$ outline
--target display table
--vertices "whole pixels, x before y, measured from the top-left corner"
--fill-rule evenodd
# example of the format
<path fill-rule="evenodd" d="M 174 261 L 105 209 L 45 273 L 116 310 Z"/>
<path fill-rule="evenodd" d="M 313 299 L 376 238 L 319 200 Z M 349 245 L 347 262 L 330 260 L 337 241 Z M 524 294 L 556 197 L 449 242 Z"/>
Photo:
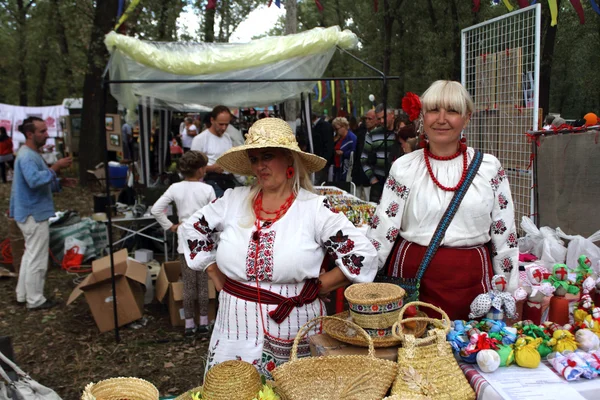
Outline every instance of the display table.
<path fill-rule="evenodd" d="M 459 365 L 476 393 L 478 400 L 528 400 L 532 399 L 555 400 L 600 400 L 600 377 L 593 380 L 583 380 L 568 382 L 561 377 L 545 362 L 535 370 L 513 366 L 506 368 L 502 368 L 495 372 L 490 374 L 481 373 L 476 365 L 463 363 L 459 361 Z M 324 333 L 309 337 L 309 344 L 312 357 L 339 355 L 367 355 L 369 350 L 365 347 L 360 347 L 341 342 Z M 375 357 L 393 361 L 397 361 L 398 347 L 389 347 L 385 348 L 375 348 Z M 495 383 L 492 378 L 503 379 L 506 378 L 501 391 L 504 395 L 499 394 L 494 387 Z M 530 390 L 533 386 L 538 389 L 536 393 Z M 537 392 L 542 393 L 544 391 L 548 392 L 542 397 Z"/>
<path fill-rule="evenodd" d="M 163 244 L 165 259 L 165 261 L 169 261 L 168 257 L 167 234 L 158 223 L 154 217 L 150 215 L 146 215 L 139 217 L 134 217 L 130 211 L 127 211 L 124 216 L 112 218 L 112 226 L 128 233 L 127 235 L 114 242 L 113 245 L 116 245 L 132 237 L 139 235 Z M 153 236 L 143 232 L 154 226 L 159 226 L 162 233 L 161 237 Z"/>

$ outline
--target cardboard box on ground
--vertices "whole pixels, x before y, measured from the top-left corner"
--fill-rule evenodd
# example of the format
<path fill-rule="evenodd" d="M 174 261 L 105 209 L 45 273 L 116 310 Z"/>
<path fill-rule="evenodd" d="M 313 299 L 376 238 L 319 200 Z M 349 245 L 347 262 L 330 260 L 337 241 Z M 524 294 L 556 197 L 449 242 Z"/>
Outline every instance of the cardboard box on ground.
<path fill-rule="evenodd" d="M 139 319 L 143 316 L 145 284 L 149 272 L 147 266 L 129 258 L 127 250 L 123 249 L 113 254 L 115 274 L 115 284 L 117 303 L 118 323 L 119 327 Z M 69 297 L 67 305 L 71 304 L 83 293 L 90 308 L 91 312 L 100 332 L 104 332 L 114 329 L 113 300 L 111 278 L 110 257 L 107 256 L 92 262 L 92 273 L 85 278 L 73 291 Z"/>
<path fill-rule="evenodd" d="M 181 265 L 180 261 L 171 261 L 163 263 L 157 279 L 155 287 L 156 299 L 160 302 L 166 302 L 168 306 L 171 324 L 173 326 L 184 326 L 185 322 L 183 307 L 183 282 L 180 280 L 181 276 Z M 215 321 L 217 305 L 216 298 L 216 292 L 214 284 L 209 278 L 208 282 L 209 290 L 209 321 Z M 199 323 L 199 311 L 197 302 L 196 301 L 195 314 L 196 323 Z"/>

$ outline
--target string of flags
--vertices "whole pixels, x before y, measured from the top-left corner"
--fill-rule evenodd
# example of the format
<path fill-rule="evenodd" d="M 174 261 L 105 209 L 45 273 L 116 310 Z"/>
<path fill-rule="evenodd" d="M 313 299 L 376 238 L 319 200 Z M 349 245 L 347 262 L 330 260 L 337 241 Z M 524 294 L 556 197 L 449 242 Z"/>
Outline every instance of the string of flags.
<path fill-rule="evenodd" d="M 551 26 L 556 26 L 558 21 L 558 7 L 557 0 L 547 0 L 551 16 Z M 571 4 L 578 16 L 581 25 L 585 23 L 584 10 L 580 0 L 570 0 Z M 537 0 L 516 0 L 518 4 L 519 8 L 524 8 L 537 3 Z M 589 0 L 592 8 L 596 13 L 600 15 L 600 5 L 598 4 L 598 0 Z M 510 0 L 502 0 L 502 2 L 509 12 L 512 12 L 515 8 Z M 478 12 L 480 8 L 481 0 L 473 0 L 473 12 Z M 495 4 L 499 4 L 501 0 L 493 0 Z"/>
<path fill-rule="evenodd" d="M 327 100 L 331 99 L 331 103 L 335 106 L 338 112 L 343 109 L 349 114 L 356 116 L 357 115 L 357 111 L 351 99 L 352 93 L 352 85 L 350 81 L 346 80 L 319 80 L 313 88 L 316 101 L 321 104 L 325 103 Z"/>

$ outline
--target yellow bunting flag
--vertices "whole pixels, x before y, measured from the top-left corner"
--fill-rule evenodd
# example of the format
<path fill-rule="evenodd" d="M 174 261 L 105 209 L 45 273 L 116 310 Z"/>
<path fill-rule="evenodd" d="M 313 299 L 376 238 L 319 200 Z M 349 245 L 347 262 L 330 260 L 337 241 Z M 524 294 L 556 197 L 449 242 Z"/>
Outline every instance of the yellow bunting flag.
<path fill-rule="evenodd" d="M 513 11 L 514 7 L 512 5 L 509 0 L 503 0 L 504 5 L 505 5 L 509 12 Z"/>
<path fill-rule="evenodd" d="M 331 80 L 330 83 L 331 88 L 331 92 L 332 104 L 335 105 L 336 99 L 335 81 L 333 80 Z"/>
<path fill-rule="evenodd" d="M 125 12 L 123 13 L 114 29 L 116 31 L 128 18 L 133 12 L 140 2 L 140 0 L 132 0 Z"/>
<path fill-rule="evenodd" d="M 551 26 L 556 26 L 557 24 L 558 9 L 556 0 L 548 0 L 551 16 Z"/>
<path fill-rule="evenodd" d="M 322 81 L 318 81 L 317 83 L 318 87 L 318 102 L 321 103 L 323 99 L 323 92 Z"/>

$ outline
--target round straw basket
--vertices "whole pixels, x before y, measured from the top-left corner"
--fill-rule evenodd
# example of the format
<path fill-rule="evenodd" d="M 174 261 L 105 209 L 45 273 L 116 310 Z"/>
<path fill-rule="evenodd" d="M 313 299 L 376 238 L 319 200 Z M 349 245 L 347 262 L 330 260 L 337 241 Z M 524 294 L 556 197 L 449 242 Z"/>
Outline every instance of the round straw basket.
<path fill-rule="evenodd" d="M 289 361 L 278 367 L 272 373 L 278 390 L 286 400 L 328 400 L 333 399 L 356 400 L 380 400 L 385 396 L 397 373 L 398 366 L 395 362 L 376 358 L 372 340 L 364 330 L 350 321 L 327 316 L 315 318 L 300 328 L 293 344 Z M 313 357 L 298 359 L 297 354 L 297 347 L 303 336 L 316 327 L 322 320 L 336 319 L 349 325 L 360 333 L 369 344 L 368 355 L 344 355 Z"/>
<path fill-rule="evenodd" d="M 202 394 L 203 400 L 229 400 L 234 398 L 237 400 L 251 400 L 255 398 L 261 389 L 262 385 L 259 373 L 254 366 L 246 362 L 238 360 L 230 360 L 216 365 L 208 371 L 205 377 Z"/>
<path fill-rule="evenodd" d="M 344 294 L 349 304 L 349 308 L 352 319 L 356 324 L 364 328 L 377 329 L 383 329 L 390 328 L 397 321 L 399 312 L 402 307 L 405 291 L 399 286 L 387 283 L 362 283 L 351 285 L 345 290 Z"/>
<path fill-rule="evenodd" d="M 203 387 L 201 386 L 199 386 L 189 390 L 176 398 L 174 399 L 177 400 L 193 400 L 192 398 L 192 394 L 195 393 L 199 392 L 202 393 Z"/>
<path fill-rule="evenodd" d="M 82 400 L 159 400 L 159 393 L 156 387 L 148 381 L 139 378 L 123 377 L 118 377 L 104 380 L 97 383 L 91 383 L 86 386 L 82 396 Z"/>

